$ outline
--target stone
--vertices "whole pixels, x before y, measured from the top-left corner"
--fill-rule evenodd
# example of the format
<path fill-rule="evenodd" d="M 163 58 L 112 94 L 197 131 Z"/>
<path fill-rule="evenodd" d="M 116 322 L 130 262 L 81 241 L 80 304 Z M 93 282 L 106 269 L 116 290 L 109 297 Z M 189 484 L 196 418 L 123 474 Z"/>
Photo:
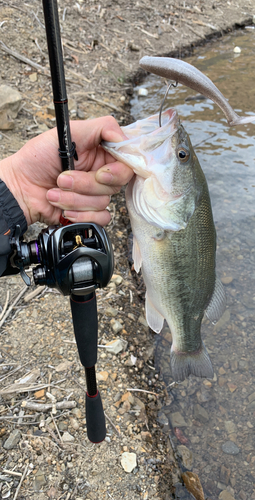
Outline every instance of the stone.
<path fill-rule="evenodd" d="M 236 392 L 234 391 L 238 388 L 237 387 L 235 384 L 231 383 L 227 383 L 228 389 L 229 389 L 231 393 Z"/>
<path fill-rule="evenodd" d="M 110 322 L 111 327 L 113 331 L 115 334 L 120 332 L 123 328 L 123 326 L 118 320 L 112 319 Z"/>
<path fill-rule="evenodd" d="M 250 403 L 254 401 L 255 399 L 255 392 L 254 392 L 248 396 L 248 402 Z"/>
<path fill-rule="evenodd" d="M 34 482 L 34 490 L 37 492 L 39 492 L 46 483 L 46 478 L 44 474 L 41 470 L 38 470 L 36 474 L 35 473 Z"/>
<path fill-rule="evenodd" d="M 72 427 L 74 430 L 78 430 L 80 426 L 78 420 L 76 418 L 72 417 L 70 417 L 70 423 Z"/>
<path fill-rule="evenodd" d="M 225 490 L 222 490 L 218 498 L 220 499 L 218 500 L 235 500 L 233 496 L 231 495 L 229 491 Z"/>
<path fill-rule="evenodd" d="M 109 374 L 107 371 L 100 371 L 102 372 L 97 372 L 96 375 L 97 381 L 101 381 L 106 382 L 108 378 Z"/>
<path fill-rule="evenodd" d="M 173 412 L 175 413 L 171 413 L 169 416 L 172 427 L 185 427 L 188 425 L 185 421 L 183 417 L 180 412 Z"/>
<path fill-rule="evenodd" d="M 108 316 L 112 317 L 116 317 L 119 312 L 118 310 L 110 306 L 109 306 L 105 309 L 104 313 Z"/>
<path fill-rule="evenodd" d="M 227 380 L 225 377 L 221 376 L 218 378 L 218 383 L 219 387 L 222 387 L 226 384 Z"/>
<path fill-rule="evenodd" d="M 194 406 L 194 416 L 195 420 L 197 420 L 202 423 L 204 423 L 208 422 L 209 418 L 209 416 L 207 412 L 201 405 L 197 404 L 195 405 Z"/>
<path fill-rule="evenodd" d="M 16 429 L 12 431 L 7 439 L 4 444 L 3 447 L 8 450 L 15 448 L 19 442 L 22 436 L 20 431 L 17 429 Z"/>
<path fill-rule="evenodd" d="M 231 310 L 227 309 L 219 320 L 216 324 L 214 328 L 215 331 L 218 331 L 222 329 L 230 320 L 230 311 Z"/>
<path fill-rule="evenodd" d="M 69 442 L 73 442 L 74 440 L 74 438 L 69 432 L 65 431 L 62 436 L 62 439 L 63 443 Z"/>
<path fill-rule="evenodd" d="M 227 468 L 223 465 L 221 465 L 220 474 L 220 481 L 226 485 L 228 485 L 230 477 L 230 473 L 231 473 L 230 469 Z"/>
<path fill-rule="evenodd" d="M 55 367 L 56 372 L 61 372 L 69 370 L 72 365 L 72 362 L 68 361 L 69 360 L 65 360 L 63 361 L 59 364 L 59 365 Z"/>
<path fill-rule="evenodd" d="M 5 130 L 9 130 L 14 128 L 15 124 L 14 120 L 16 118 L 21 106 L 22 96 L 17 90 L 9 86 L 5 85 L 0 85 L 0 129 Z"/>
<path fill-rule="evenodd" d="M 227 277 L 222 277 L 221 280 L 224 285 L 229 285 L 231 282 L 232 284 L 233 278 L 232 276 L 225 276 Z"/>
<path fill-rule="evenodd" d="M 143 326 L 146 328 L 148 328 L 148 324 L 145 318 L 141 315 L 140 315 L 138 319 L 138 322 Z"/>
<path fill-rule="evenodd" d="M 141 437 L 143 441 L 150 443 L 152 443 L 152 436 L 150 432 L 146 431 L 142 431 L 141 433 Z"/>
<path fill-rule="evenodd" d="M 191 469 L 192 467 L 193 459 L 193 455 L 191 451 L 184 445 L 178 445 L 177 448 L 177 450 L 182 459 L 183 465 L 186 467 L 184 468 Z"/>
<path fill-rule="evenodd" d="M 123 279 L 120 275 L 114 274 L 113 273 L 111 280 L 111 282 L 115 283 L 115 285 L 120 285 L 122 283 Z"/>
<path fill-rule="evenodd" d="M 228 434 L 235 433 L 236 431 L 236 426 L 234 422 L 232 421 L 226 421 L 224 422 L 225 428 Z"/>
<path fill-rule="evenodd" d="M 121 457 L 121 464 L 124 470 L 129 473 L 133 471 L 133 470 L 137 465 L 137 461 L 136 454 L 132 452 L 132 453 L 127 452 L 123 452 L 122 456 Z"/>
<path fill-rule="evenodd" d="M 187 471 L 182 474 L 182 478 L 187 490 L 194 496 L 196 500 L 205 500 L 203 489 L 200 481 L 198 475 L 190 471 Z"/>
<path fill-rule="evenodd" d="M 116 339 L 106 344 L 105 347 L 106 351 L 116 354 L 117 354 L 122 351 L 125 351 L 127 347 L 128 342 L 122 339 Z"/>
<path fill-rule="evenodd" d="M 222 446 L 222 451 L 227 454 L 234 455 L 238 454 L 240 450 L 239 449 L 237 445 L 232 441 L 226 441 Z"/>

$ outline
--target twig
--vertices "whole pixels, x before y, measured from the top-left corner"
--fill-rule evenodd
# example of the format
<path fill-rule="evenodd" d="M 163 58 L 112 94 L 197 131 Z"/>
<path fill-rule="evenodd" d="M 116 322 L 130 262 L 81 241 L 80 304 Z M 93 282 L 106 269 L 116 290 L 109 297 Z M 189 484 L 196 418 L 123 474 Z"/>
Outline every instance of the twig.
<path fill-rule="evenodd" d="M 19 477 L 22 477 L 22 473 L 16 472 L 17 471 L 12 471 L 7 469 L 3 469 L 3 471 L 2 472 L 7 474 Z"/>
<path fill-rule="evenodd" d="M 129 114 L 122 109 L 118 107 L 114 105 L 104 101 L 96 98 L 93 96 L 88 94 L 87 98 L 97 103 L 102 106 L 109 107 L 111 109 L 120 113 Z"/>
<path fill-rule="evenodd" d="M 51 411 L 51 417 L 53 421 L 54 425 L 58 435 L 59 439 L 63 445 L 63 441 L 58 428 L 53 414 Z"/>
<path fill-rule="evenodd" d="M 15 494 L 13 498 L 13 500 L 16 500 L 20 489 L 23 481 L 24 481 L 25 477 L 26 476 L 29 465 L 28 463 L 21 478 L 18 486 L 16 490 Z"/>
<path fill-rule="evenodd" d="M 138 26 L 136 26 L 136 28 L 143 32 L 145 34 L 153 38 L 158 39 L 159 39 L 159 35 L 157 34 L 153 34 L 143 29 Z"/>
<path fill-rule="evenodd" d="M 4 323 L 9 315 L 20 299 L 25 293 L 27 290 L 27 286 L 25 286 L 21 291 L 16 298 L 13 303 L 6 312 L 2 319 L 1 318 L 0 325 L 0 329 Z"/>
<path fill-rule="evenodd" d="M 8 305 L 10 292 L 9 291 L 8 289 L 7 294 L 5 304 L 2 311 L 0 316 L 0 320 L 2 319 L 4 315 Z"/>
<path fill-rule="evenodd" d="M 53 409 L 53 403 L 46 403 L 46 404 L 27 401 L 26 400 L 21 403 L 22 408 L 26 408 L 28 410 L 44 412 L 48 411 Z M 54 402 L 54 407 L 55 406 L 57 410 L 67 409 L 71 409 L 76 407 L 76 402 L 74 401 L 63 401 L 55 403 Z"/>
<path fill-rule="evenodd" d="M 25 365 L 21 365 L 17 367 L 6 375 L 0 379 L 0 382 L 4 381 L 6 379 L 13 374 L 18 371 L 22 368 L 29 364 L 29 363 L 28 361 Z"/>
<path fill-rule="evenodd" d="M 149 391 L 141 389 L 132 388 L 128 388 L 127 391 L 140 392 L 141 392 L 154 395 L 155 396 L 158 398 L 159 395 L 158 394 L 151 391 Z"/>
<path fill-rule="evenodd" d="M 6 394 L 27 392 L 40 390 L 45 388 L 48 387 L 48 383 L 46 384 L 41 384 L 29 386 L 27 386 L 24 384 L 13 384 L 10 386 L 0 391 L 0 394 Z M 55 384 L 51 384 L 50 387 L 58 387 L 58 383 L 59 384 L 65 381 L 67 379 L 63 379 Z"/>
<path fill-rule="evenodd" d="M 15 51 L 9 48 L 0 40 L 1 45 L 0 49 L 9 54 L 19 60 L 33 67 L 44 74 L 50 77 L 51 76 L 49 70 L 42 66 L 36 63 L 22 55 Z"/>
<path fill-rule="evenodd" d="M 105 416 L 115 430 L 119 437 L 121 436 L 121 434 L 110 418 L 104 411 Z"/>

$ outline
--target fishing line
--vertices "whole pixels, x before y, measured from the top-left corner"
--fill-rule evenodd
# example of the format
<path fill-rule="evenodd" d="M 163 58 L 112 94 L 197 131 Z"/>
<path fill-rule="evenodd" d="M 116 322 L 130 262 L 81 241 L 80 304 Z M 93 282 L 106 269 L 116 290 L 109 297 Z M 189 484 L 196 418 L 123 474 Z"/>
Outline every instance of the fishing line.
<path fill-rule="evenodd" d="M 174 83 L 169 83 L 168 85 L 164 96 L 159 110 L 159 127 L 161 127 L 162 126 L 161 119 L 162 112 L 165 101 L 170 88 L 176 88 L 178 85 L 178 81 L 176 81 L 174 85 Z"/>

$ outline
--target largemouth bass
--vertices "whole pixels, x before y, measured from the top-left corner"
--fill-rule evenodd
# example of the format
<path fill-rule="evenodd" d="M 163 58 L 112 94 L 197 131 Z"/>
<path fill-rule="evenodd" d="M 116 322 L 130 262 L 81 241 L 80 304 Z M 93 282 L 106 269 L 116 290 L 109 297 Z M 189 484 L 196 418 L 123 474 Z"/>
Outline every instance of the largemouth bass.
<path fill-rule="evenodd" d="M 225 115 L 230 126 L 231 126 L 255 122 L 255 116 L 249 116 L 241 117 L 237 115 L 224 96 L 208 77 L 192 65 L 184 61 L 178 59 L 167 57 L 158 57 L 144 56 L 139 62 L 140 66 L 147 71 L 157 75 L 180 83 L 202 94 L 206 97 L 209 98 L 219 106 Z"/>
<path fill-rule="evenodd" d="M 205 310 L 212 321 L 216 321 L 221 315 L 225 307 L 225 296 L 223 286 L 215 273 L 216 235 L 207 183 L 186 131 L 180 123 L 176 110 L 170 109 L 162 113 L 162 127 L 158 128 L 158 114 L 122 128 L 128 140 L 118 143 L 102 143 L 103 147 L 117 159 L 122 161 L 132 168 L 136 174 L 126 188 L 126 200 L 133 233 L 133 257 L 135 269 L 138 273 L 141 267 L 146 289 L 146 318 L 150 327 L 159 334 L 165 318 L 170 328 L 173 340 L 170 355 L 173 380 L 180 381 L 192 374 L 200 377 L 213 378 L 213 370 L 211 362 L 201 338 L 201 323 Z"/>

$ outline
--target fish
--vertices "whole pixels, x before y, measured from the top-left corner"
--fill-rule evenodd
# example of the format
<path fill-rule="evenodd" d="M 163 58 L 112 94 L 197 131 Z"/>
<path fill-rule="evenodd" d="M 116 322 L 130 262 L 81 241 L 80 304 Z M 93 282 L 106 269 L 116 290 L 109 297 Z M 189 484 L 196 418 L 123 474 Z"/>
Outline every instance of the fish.
<path fill-rule="evenodd" d="M 213 369 L 209 356 L 201 337 L 201 323 L 205 311 L 211 321 L 218 321 L 225 308 L 225 295 L 223 286 L 215 272 L 216 235 L 207 183 L 187 133 L 181 124 L 176 110 L 168 109 L 162 113 L 162 127 L 158 125 L 158 113 L 121 128 L 127 139 L 118 143 L 102 142 L 102 147 L 114 157 L 131 167 L 135 174 L 126 188 L 126 201 L 133 233 L 133 252 L 134 267 L 137 273 L 141 269 L 146 288 L 145 312 L 148 324 L 153 331 L 159 334 L 166 319 L 172 334 L 172 342 L 170 354 L 171 371 L 174 380 L 180 382 L 192 374 L 199 377 L 213 378 Z"/>
<path fill-rule="evenodd" d="M 194 66 L 182 60 L 168 57 L 161 57 L 145 56 L 139 61 L 139 65 L 145 70 L 152 73 L 170 80 L 174 80 L 202 94 L 217 104 L 226 116 L 229 126 L 233 126 L 255 122 L 255 116 L 249 116 L 241 117 L 237 115 L 224 96 L 208 77 L 206 76 Z"/>

